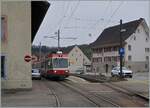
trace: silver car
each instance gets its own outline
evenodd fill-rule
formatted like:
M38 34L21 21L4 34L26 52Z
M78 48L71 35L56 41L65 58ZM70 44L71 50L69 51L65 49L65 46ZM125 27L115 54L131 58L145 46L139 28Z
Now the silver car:
M122 73L123 77L128 77L132 78L133 74L132 70L129 69L125 67L122 67ZM114 67L111 72L111 75L114 76L119 76L120 74L120 67Z
M40 69L32 69L32 79L37 79L41 80L41 74L39 70Z

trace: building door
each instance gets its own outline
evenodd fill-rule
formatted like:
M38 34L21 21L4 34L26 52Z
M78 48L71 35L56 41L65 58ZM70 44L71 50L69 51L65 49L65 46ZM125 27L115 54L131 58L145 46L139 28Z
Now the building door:
M6 60L5 56L1 56L1 78L5 78L5 71L6 73L5 66L5 60L6 62L5 58Z

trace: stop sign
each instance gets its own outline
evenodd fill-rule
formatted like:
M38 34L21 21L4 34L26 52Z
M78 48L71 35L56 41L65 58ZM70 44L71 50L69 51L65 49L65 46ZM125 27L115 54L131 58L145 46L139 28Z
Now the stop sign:
M25 61L28 62L32 60L32 57L28 55L27 54L24 58Z

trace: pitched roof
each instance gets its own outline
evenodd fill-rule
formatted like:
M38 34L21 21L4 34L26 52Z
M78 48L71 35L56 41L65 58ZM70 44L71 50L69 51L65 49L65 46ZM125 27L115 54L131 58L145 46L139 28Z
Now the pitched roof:
M119 33L120 29L120 25L114 25L116 26L109 27L105 29L104 30L101 34L97 39L96 41L89 45L91 45L91 47L93 47L106 46L110 44L119 44L120 40L120 31ZM135 32L135 31L139 25L139 24L145 19L141 18L140 19L129 22L122 24L122 29L124 29L127 31L121 33L123 34L121 35L123 40L124 41Z

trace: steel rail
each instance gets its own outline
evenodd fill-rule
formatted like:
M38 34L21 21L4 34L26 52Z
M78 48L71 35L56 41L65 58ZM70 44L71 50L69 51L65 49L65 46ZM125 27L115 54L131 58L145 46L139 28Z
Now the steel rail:
M109 101L111 100L105 97L100 97L95 94L88 91L76 85L73 85L67 82L62 82L59 84L61 84L75 91L76 92L77 92L81 95L87 98L87 99L91 101L99 107L102 107L101 103L98 101L100 99L102 101L107 102L107 106L109 102L110 105L111 103L112 107L120 107L118 104L114 103L111 101ZM95 98L92 98L93 97ZM96 102L97 101L99 102Z
M56 101L56 107L61 107L61 105L58 97L54 91L55 90L51 89L52 95L55 97Z
M140 98L146 101L149 101L149 99L140 95L129 90L125 88L119 86L112 83L108 84L109 83L105 84L107 83L103 84L105 83L102 84L107 87L112 88L112 89L125 94L131 97L135 96L136 97ZM110 86L110 84L111 84L111 85ZM112 85L113 85L113 86L112 87Z
M61 103L58 97L53 89L49 87L48 83L45 82L45 84L49 90L50 94L54 96L55 98L56 103L56 107L61 107ZM44 78L44 80L45 80L45 79Z

